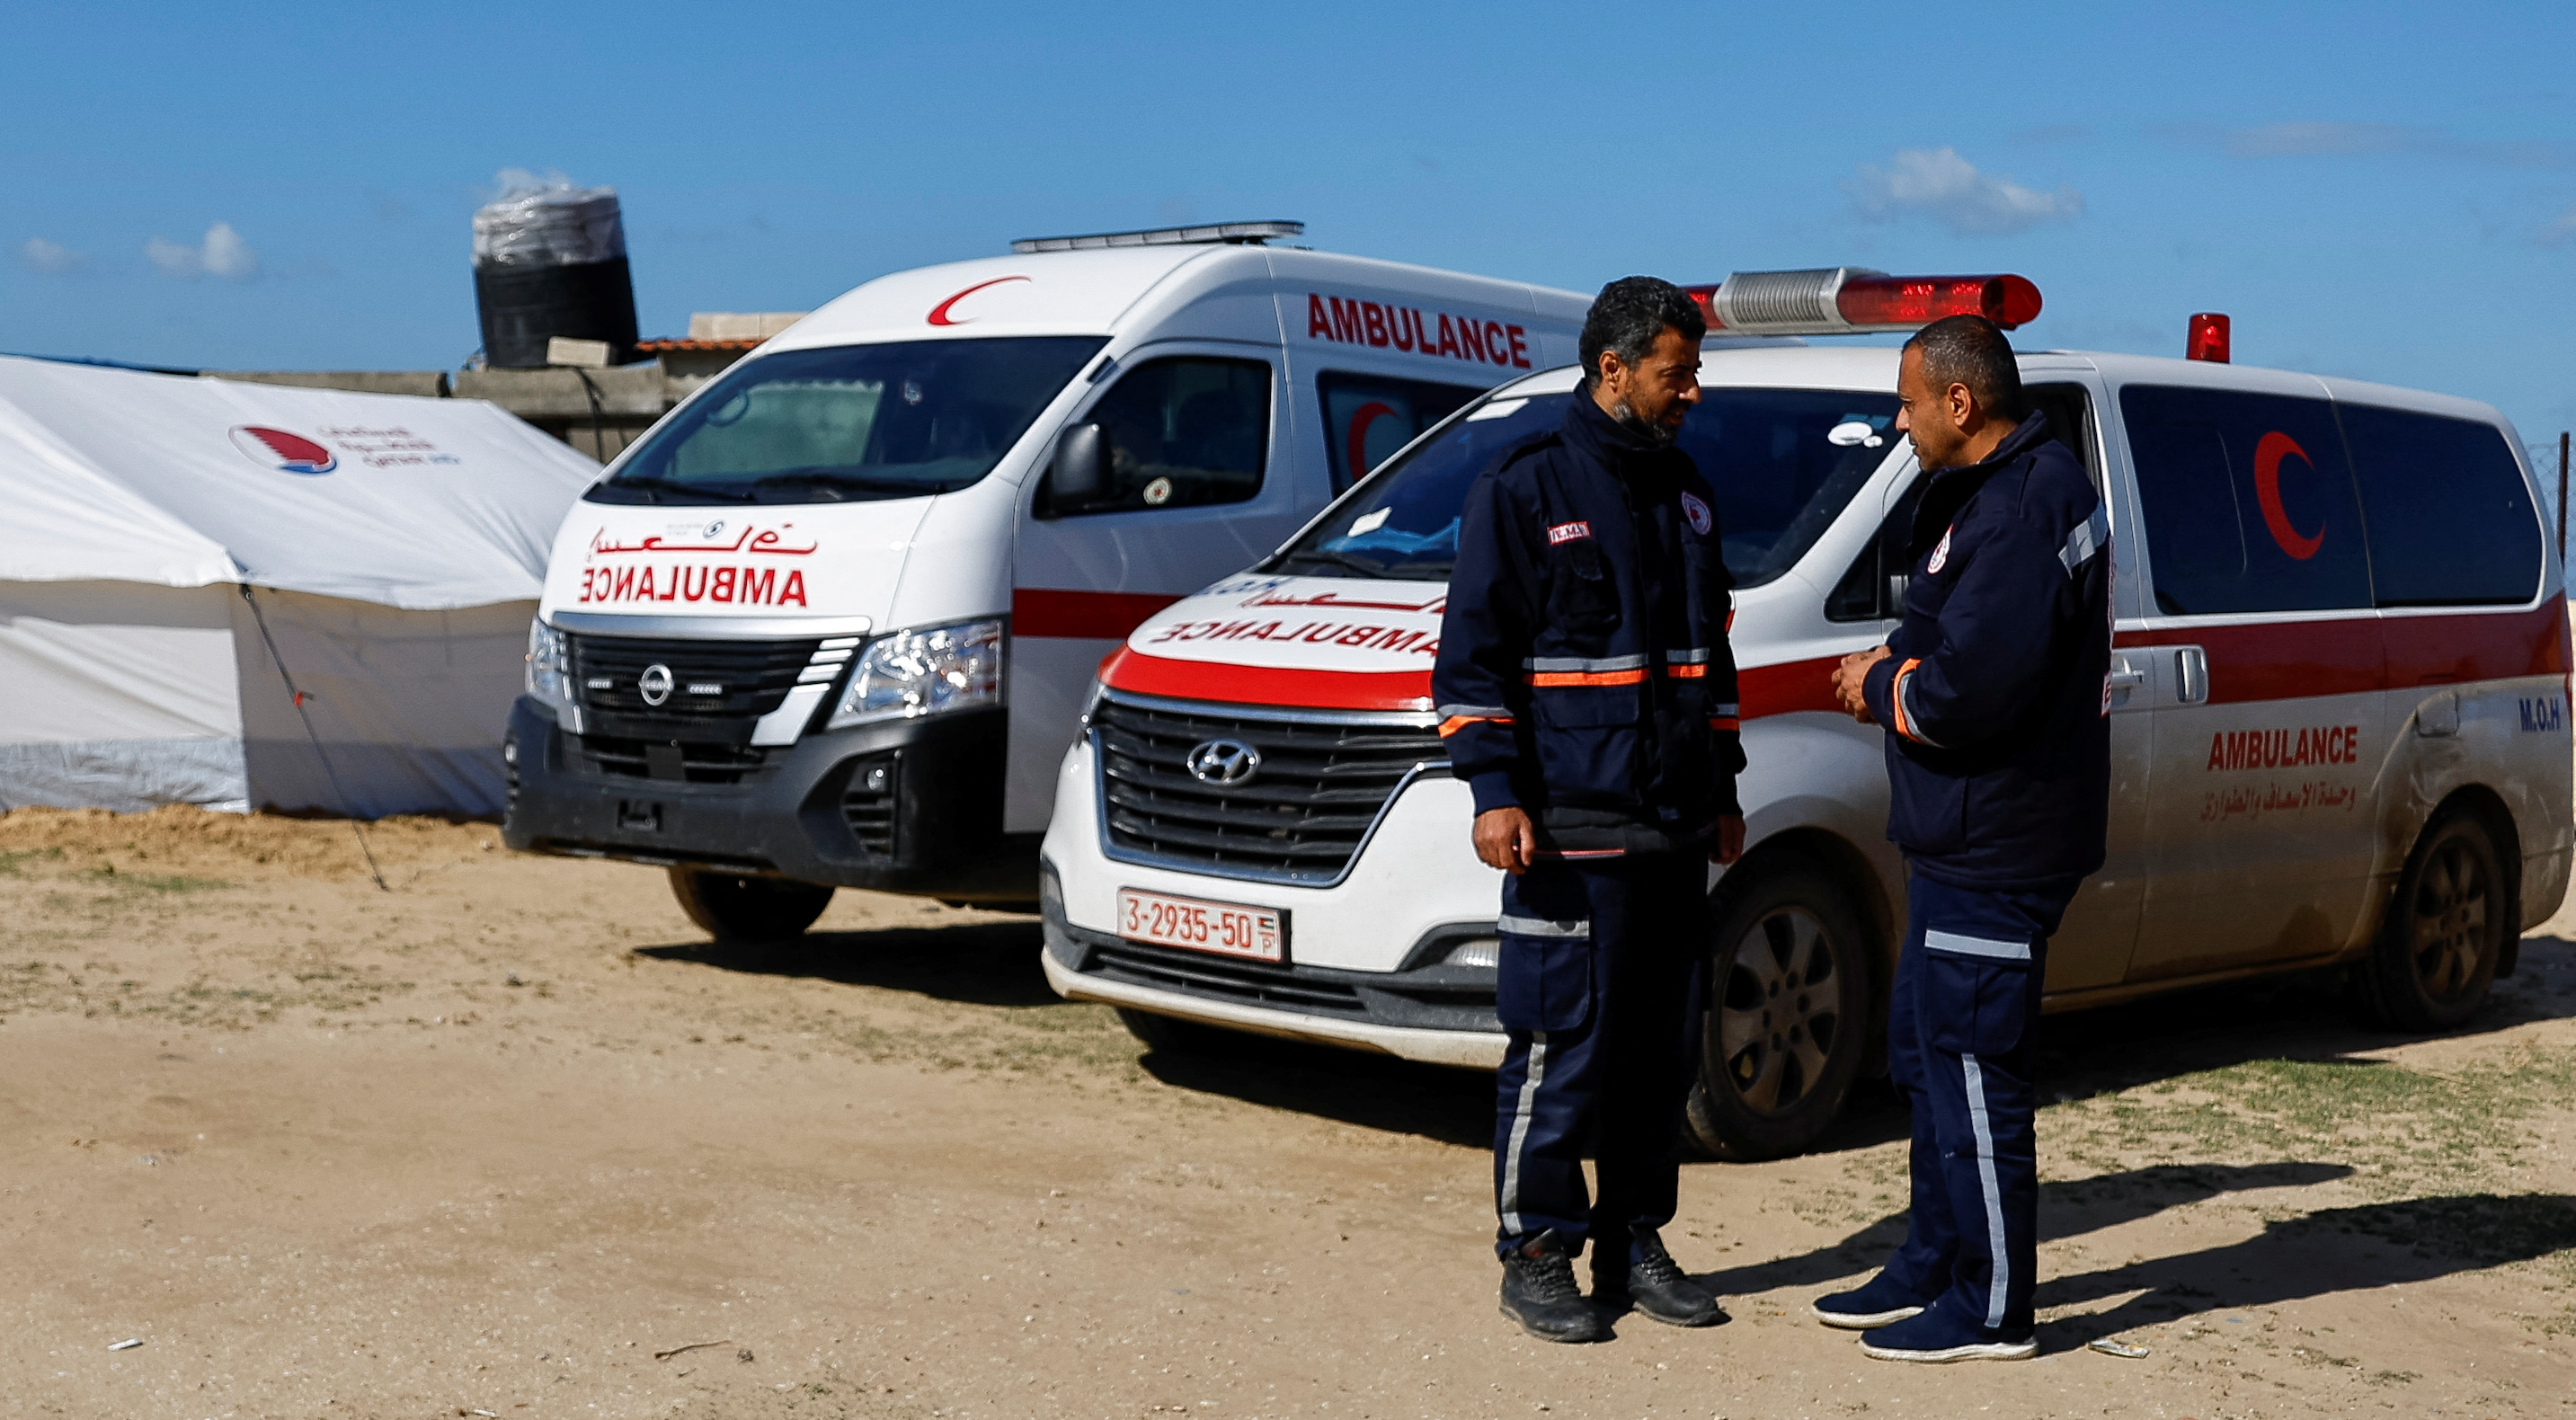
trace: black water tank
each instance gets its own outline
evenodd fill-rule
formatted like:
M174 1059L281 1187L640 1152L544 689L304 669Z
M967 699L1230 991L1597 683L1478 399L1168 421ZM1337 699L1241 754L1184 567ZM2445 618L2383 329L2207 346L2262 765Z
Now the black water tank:
M495 368L545 367L549 339L559 336L607 342L614 363L633 359L638 327L619 204L614 188L576 188L567 184L512 192L475 212L473 248L476 294L486 363Z

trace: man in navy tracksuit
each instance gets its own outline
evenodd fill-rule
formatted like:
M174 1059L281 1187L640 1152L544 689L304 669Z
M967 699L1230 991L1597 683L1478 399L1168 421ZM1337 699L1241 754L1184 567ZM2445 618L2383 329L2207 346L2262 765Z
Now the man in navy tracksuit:
M1863 1330L1868 1355L1903 1360L2021 1359L2033 1354L2036 1187L2031 1031L2038 1015L2048 940L2082 880L2104 862L2109 762L2110 546L2104 505L2073 453L2049 437L2045 416L2025 413L2017 367L2000 329L1966 315L1930 324L1905 346L1899 372L1900 418L1929 477L1913 525L1914 563L1899 629L1886 645L1845 659L1834 680L1846 710L1886 728L1892 836L1908 860L1910 920L1891 999L1890 1069L1913 1109L1912 1194L1908 1239L1870 1283L1813 1304L1826 1324Z
M1678 1131L1700 1014L1707 861L1732 862L1742 848L1735 668L1726 635L1731 600L1711 487L1672 441L1697 398L1702 314L1672 283L1632 276L1603 288L1579 337L1585 375L1558 429L1508 449L1468 492L1432 686L1453 771L1472 787L1478 857L1503 871L1497 1012L1510 1040L1498 1081L1496 1176L1503 1312L1541 1339L1584 1342L1604 1334L1600 1304L1691 1327L1723 1319L1716 1298L1680 1272L1658 1237L1676 1209ZM1578 1291L1572 1259L1593 1241L1593 1300ZM1581 1161L1588 1147L1596 1154L1600 1198L1588 1203Z

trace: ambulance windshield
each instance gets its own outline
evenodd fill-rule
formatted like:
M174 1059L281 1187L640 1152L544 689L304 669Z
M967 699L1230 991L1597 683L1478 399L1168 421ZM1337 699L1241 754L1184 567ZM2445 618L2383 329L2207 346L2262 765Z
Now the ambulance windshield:
M1739 588L1760 585L1781 575L1813 545L1883 462L1906 445L1892 427L1898 404L1893 394L1792 388L1708 388L1685 422L1678 444L1715 488L1724 559ZM1267 565L1267 571L1444 581L1451 573L1463 499L1474 480L1510 445L1557 428L1576 393L1498 398L1475 408L1402 458L1378 469L1319 524Z
M802 350L746 359L650 436L615 472L584 495L591 502L658 504L793 503L882 500L954 491L982 479L1106 339L1085 336L918 341Z

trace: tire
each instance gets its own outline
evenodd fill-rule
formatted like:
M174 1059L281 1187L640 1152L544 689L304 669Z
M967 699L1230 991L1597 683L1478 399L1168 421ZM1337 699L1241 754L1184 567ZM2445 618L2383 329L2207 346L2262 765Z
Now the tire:
M1709 1005L1699 1055L1698 1077L1685 1108L1685 1136L1716 1157L1742 1162L1791 1156L1810 1148L1837 1119L1868 1050L1874 946L1840 881L1805 858L1777 857L1730 873L1713 897Z
M674 896L692 922L721 942L740 943L776 942L800 936L823 912L836 891L833 887L783 879L737 875L675 865L667 871Z
M2370 955L2352 969L2365 1015L2381 1026L2415 1032L2448 1030L2464 1022L2484 1003L2506 949L2518 933L2512 890L2490 832L2474 814L2452 811L2438 815L2419 838L2400 877Z
M1118 1007L1115 1014L1129 1032L1152 1052L1201 1057L1218 1057L1238 1052L1247 1041L1242 1034L1222 1028L1132 1008Z

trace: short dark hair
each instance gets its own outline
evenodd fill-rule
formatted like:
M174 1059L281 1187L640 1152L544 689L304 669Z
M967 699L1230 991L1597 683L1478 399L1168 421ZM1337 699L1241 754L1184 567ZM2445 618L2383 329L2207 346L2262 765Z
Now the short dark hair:
M1588 311L1578 340L1586 387L1596 384L1600 377L1600 356L1604 350L1616 351L1624 364L1635 365L1645 359L1664 330L1671 327L1691 342L1706 336L1707 322L1697 302L1673 282L1649 276L1632 276L1612 281L1601 289Z
M2025 411L2021 381L2014 353L2002 329L1986 317L1962 314L1944 318L1925 326L1905 343L1904 350L1920 350L1925 380L1938 392L1954 384L1966 386L1980 408L2000 418L2019 419Z

